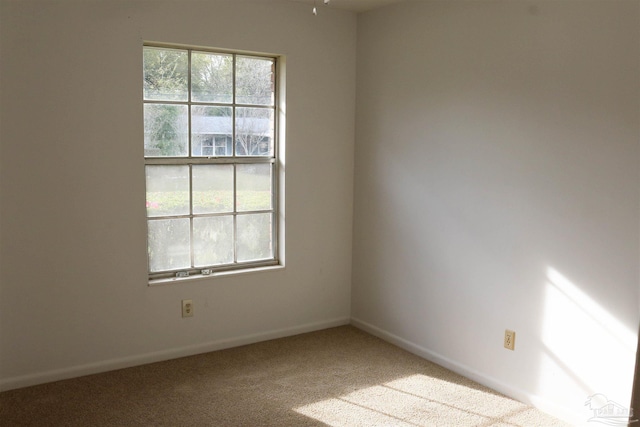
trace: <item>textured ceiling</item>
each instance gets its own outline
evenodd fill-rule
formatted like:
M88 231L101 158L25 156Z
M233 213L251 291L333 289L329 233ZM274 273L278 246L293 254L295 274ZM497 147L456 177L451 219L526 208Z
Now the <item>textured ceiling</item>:
M330 0L329 7L353 11L356 12L362 12L393 3L399 2L404 0ZM314 4L314 0L291 0L293 1L310 4L311 8ZM322 0L315 0L316 7L325 7Z

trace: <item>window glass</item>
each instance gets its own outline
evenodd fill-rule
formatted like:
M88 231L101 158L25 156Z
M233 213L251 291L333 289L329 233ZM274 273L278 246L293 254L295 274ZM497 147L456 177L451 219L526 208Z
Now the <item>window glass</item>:
M144 78L143 91L145 100L184 101L188 101L188 52L183 50L166 49L148 47L144 49L143 63L144 61Z
M231 103L233 100L233 56L228 54L221 54L202 52L192 52L191 61L191 72L192 100L197 101L223 103Z
M212 164L210 165L194 165L192 168L193 182L193 214L203 214L229 212L233 212L234 186L233 182L234 178L234 165L226 165Z
M144 109L144 140L145 156L150 157L186 156L188 152L188 108L184 105L160 104L145 104Z
M233 155L232 147L230 143L233 133L233 109L230 107L195 105L191 109L192 156L229 156ZM229 139L229 147L216 142L225 142Z
M274 84L275 80L274 71L274 63L273 59L249 57L237 56L236 87L236 102L240 104L245 104L266 105L270 106L274 105Z

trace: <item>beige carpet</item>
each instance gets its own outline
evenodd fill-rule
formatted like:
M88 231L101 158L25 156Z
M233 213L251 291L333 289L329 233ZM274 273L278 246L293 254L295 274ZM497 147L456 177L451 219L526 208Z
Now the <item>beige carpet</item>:
M561 426L565 424L535 409L506 397L350 326L345 326L206 354L0 393L0 426L333 426Z

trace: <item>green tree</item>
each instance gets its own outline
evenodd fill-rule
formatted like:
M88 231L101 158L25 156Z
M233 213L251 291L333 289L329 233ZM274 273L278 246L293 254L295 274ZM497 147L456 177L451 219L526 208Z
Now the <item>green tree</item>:
M236 103L261 106L266 108L248 108L240 107L236 109L236 152L240 155L261 155L270 154L272 148L273 130L274 126L273 109L275 92L274 81L275 64L274 59L238 56L236 62Z
M166 49L146 47L144 51L144 99L158 101L188 101L188 54L185 50ZM188 112L185 106L170 104L154 104L145 104L145 154L152 156L173 156L186 155L188 136L187 116Z
M188 55L186 51L180 50L145 47L143 56L144 64L144 100L175 101L188 101Z
M194 101L225 103L231 103L233 100L233 56L228 54L219 54L200 52L193 52L191 58L191 74L192 96Z

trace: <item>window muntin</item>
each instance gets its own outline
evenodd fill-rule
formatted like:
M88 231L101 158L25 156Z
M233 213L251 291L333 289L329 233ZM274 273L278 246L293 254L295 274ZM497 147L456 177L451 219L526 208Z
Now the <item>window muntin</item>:
M144 46L144 149L146 166L149 279L169 278L179 274L253 267L277 264L276 125L276 58L153 46Z

